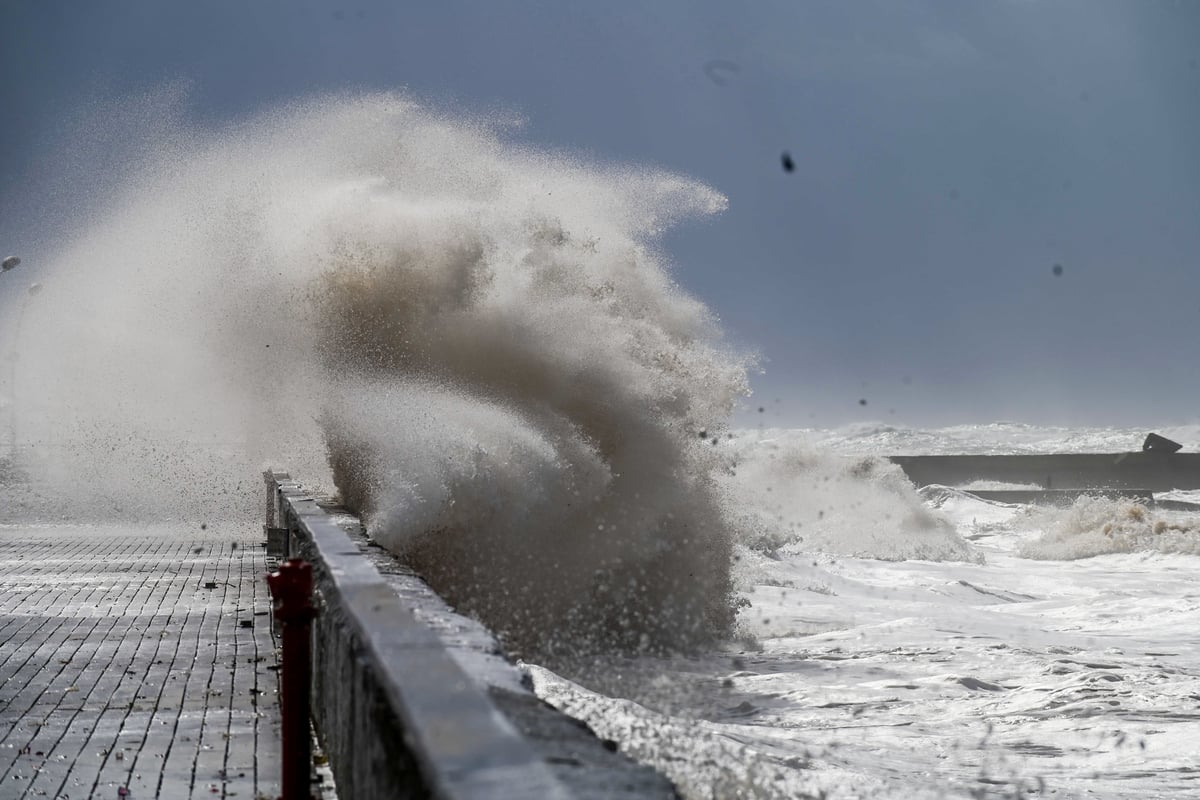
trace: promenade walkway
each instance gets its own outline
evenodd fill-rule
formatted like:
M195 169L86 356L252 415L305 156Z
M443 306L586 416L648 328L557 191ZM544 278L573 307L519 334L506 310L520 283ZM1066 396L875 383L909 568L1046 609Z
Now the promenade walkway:
M0 530L0 800L111 798L238 798L258 800L279 796L279 720L274 648L270 627L270 601L262 575L267 567L259 532L242 528L125 527L1 525Z

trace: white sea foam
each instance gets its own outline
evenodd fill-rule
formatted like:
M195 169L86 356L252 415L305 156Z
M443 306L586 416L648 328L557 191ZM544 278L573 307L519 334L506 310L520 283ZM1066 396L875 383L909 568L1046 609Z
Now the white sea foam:
M1195 632L1195 515L1106 500L1085 500L1068 509L1042 509L983 500L958 488L930 486L918 492L922 502L987 560L884 560L869 546L859 556L827 552L787 536L738 548L742 641L694 658L603 663L572 683L531 668L539 695L572 712L671 776L689 800L723 795L755 798L814 796L853 798L1092 796L1190 796L1194 788L1192 742L1200 725L1191 700L1200 688L1195 665L1200 648ZM811 484L841 486L828 496L848 500L883 490L855 466L873 462L874 456L835 457L820 450L821 431L746 433L742 463L783 463L733 476L764 487L767 505L750 503L770 523L785 506L774 499L801 475ZM1042 447L1061 432L1024 426L1026 446ZM854 540L857 524L872 521L869 512L860 520L847 513L833 534ZM926 431L921 435L940 448L963 435ZM892 521L913 489L892 490ZM996 432L985 425L979 439L963 448L979 452ZM1098 430L1071 441L1117 439ZM811 498L811 515L828 506L818 494ZM802 468L787 466L790 453Z
M1024 528L1041 532L1039 536L1026 542L1018 552L1022 557L1040 559L1076 559L1114 553L1147 552L1200 554L1200 528L1194 515L1155 510L1137 502L1085 496L1077 499L1069 509L1033 509L1023 517Z

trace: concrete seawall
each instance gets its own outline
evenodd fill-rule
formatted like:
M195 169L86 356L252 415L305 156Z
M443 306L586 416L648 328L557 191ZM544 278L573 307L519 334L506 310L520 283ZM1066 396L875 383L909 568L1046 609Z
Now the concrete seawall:
M522 686L520 674L503 660L494 639L474 622L453 613L417 578L384 553L372 550L352 516L335 516L285 473L269 473L268 533L289 555L312 562L319 613L314 625L313 718L343 798L397 797L486 798L676 798L673 786L664 777L624 757L612 742L600 742L586 727L545 705Z
M1035 484L1045 489L1066 490L1109 489L1143 490L1153 492L1200 489L1200 453L1177 453L1131 452L1110 454L953 455L894 456L889 459L900 466L911 480L919 486L938 484L953 486L976 480L987 480L1023 484Z

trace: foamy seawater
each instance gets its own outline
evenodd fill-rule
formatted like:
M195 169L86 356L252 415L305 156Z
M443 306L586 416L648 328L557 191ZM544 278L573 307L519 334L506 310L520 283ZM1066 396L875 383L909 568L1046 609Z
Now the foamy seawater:
M672 776L688 798L761 797L1185 797L1200 793L1191 743L1200 735L1200 599L1192 580L1200 564L1200 516L1084 497L1071 508L1052 510L985 502L952 488L902 489L889 476L854 470L865 455L885 452L898 441L921 442L932 452L1049 452L1135 449L1146 431L1044 428L1004 424L939 430L853 428L834 431L751 431L738 434L743 461L783 462L771 491L806 498L803 508L782 503L759 511L780 531L738 546L736 576L746 603L738 617L743 640L695 657L666 660L616 658L569 678L536 666L528 667L540 694ZM1194 451L1197 429L1176 428L1172 433ZM937 524L913 525L914 500ZM771 478L769 469L746 474L755 483ZM1019 435L1005 447L1003 430L1015 428ZM933 543L939 548L924 554L912 550Z

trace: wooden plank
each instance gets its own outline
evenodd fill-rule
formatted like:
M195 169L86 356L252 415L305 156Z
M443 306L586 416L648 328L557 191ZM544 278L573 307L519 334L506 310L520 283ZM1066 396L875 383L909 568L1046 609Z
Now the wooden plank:
M273 675L274 648L268 624L240 628L239 620L265 608L265 555L256 530L239 537L236 549L228 535L192 537L191 532L122 533L103 528L0 528L0 576L5 588L0 604L0 722L0 797L116 797L123 787L135 798L183 798L221 796L278 796L278 707ZM208 580L216 580L223 589L204 589ZM264 747L266 758L253 751Z

